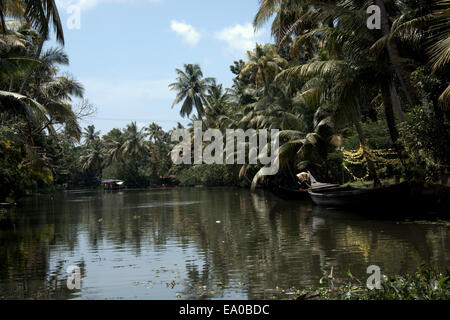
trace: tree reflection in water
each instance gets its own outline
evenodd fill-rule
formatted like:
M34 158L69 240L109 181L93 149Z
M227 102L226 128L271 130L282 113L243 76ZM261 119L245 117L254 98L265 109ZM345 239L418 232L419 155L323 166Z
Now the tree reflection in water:
M348 270L361 279L367 279L366 270L369 265L379 265L385 274L400 274L413 271L422 262L433 263L442 268L447 268L450 238L447 225L407 224L390 221L369 220L358 214L317 207L308 202L284 201L264 192L252 193L238 189L177 189L168 191L127 191L119 193L87 192L63 193L53 198L41 196L28 199L1 223L0 242L0 298L27 298L60 299L86 298L175 299L178 295L187 299L203 299L240 298L259 299L272 297L269 289L280 288L317 286L321 278L328 275L333 266L336 280L345 278ZM67 269L71 265L81 266L83 276L83 289L71 292L66 287Z

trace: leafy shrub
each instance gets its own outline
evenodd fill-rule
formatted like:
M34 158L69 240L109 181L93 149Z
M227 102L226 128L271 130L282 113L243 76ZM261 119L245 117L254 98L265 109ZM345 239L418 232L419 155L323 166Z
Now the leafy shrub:
M415 108L408 117L408 121L400 125L401 141L405 148L409 156L411 169L417 176L422 177L429 181L436 181L442 175L448 173L450 158L450 124L446 121L440 120L435 117L433 113L428 112L422 108Z
M362 282L356 279L349 272L349 279L347 283L337 288L322 288L315 291L314 296L321 299L346 300L450 300L450 268L444 273L439 272L436 268L423 265L413 274L387 277L382 278L381 289L377 290L371 290L364 286ZM307 291L297 292L297 296L311 296L311 291Z

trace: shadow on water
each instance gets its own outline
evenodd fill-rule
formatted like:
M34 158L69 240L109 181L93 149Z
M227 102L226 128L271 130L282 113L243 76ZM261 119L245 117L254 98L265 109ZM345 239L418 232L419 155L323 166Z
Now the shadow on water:
M264 192L253 193L239 189L195 189L160 191L137 190L114 193L95 192L81 193L62 193L55 197L43 196L30 198L20 207L13 210L0 232L0 298L83 299L260 299L271 298L270 289L317 286L320 279L334 267L336 277L344 278L348 270L361 279L365 279L367 267L374 264L380 266L384 274L399 274L413 271L423 262L432 263L441 268L447 268L450 249L449 227L445 225L406 223L401 221L367 218L358 213L318 207L309 202L285 201ZM69 291L66 286L67 268L72 265L80 266L83 278L81 290Z

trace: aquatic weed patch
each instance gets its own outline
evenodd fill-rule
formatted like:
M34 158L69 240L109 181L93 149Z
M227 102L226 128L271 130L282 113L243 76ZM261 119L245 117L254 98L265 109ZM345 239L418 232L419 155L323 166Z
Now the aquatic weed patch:
M334 286L331 282L329 287L324 287L313 289L297 290L294 296L280 295L277 297L281 299L312 300L450 300L450 267L444 273L440 272L435 268L422 265L414 274L391 276L390 277L384 276L381 282L381 288L372 290L368 289L362 282L355 278L349 273L347 282L338 286ZM291 288L289 291L280 290L279 293L292 292L295 290Z

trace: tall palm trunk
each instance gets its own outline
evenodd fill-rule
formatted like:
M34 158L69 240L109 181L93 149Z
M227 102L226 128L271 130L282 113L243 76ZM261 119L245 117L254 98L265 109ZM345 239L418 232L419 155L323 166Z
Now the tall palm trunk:
M392 87L388 84L384 84L381 88L382 97L385 111L385 114L388 126L391 139L395 146L399 138L399 134L397 129L394 111L394 106L392 102L392 93L391 89Z
M370 176L374 181L374 185L376 186L380 186L381 184L377 174L375 165L372 160L371 160L366 148L366 139L363 131L361 125L361 116L360 109L359 107L352 113L352 117L353 123L357 132L360 142L363 148L363 154L368 166Z
M394 112L395 108L392 102L392 85L384 84L381 88L382 97L384 106L386 119L391 139L394 145L397 155L401 161L404 167L407 168L406 164L404 161L403 149L402 145L398 143L399 137L399 133L396 124L395 114Z
M32 76L35 72L35 70L33 69L27 74L24 81L23 82L19 91L19 94L24 94L24 92L30 81ZM35 54L34 58L37 60L40 58L42 52L43 46L46 40L46 37L43 35L41 35L41 39L40 40L39 45Z
M267 97L271 100L272 97L271 97L269 89L269 81L268 81L266 76L264 72L265 71L262 71L262 75L264 86L264 92L266 96Z
M413 87L410 82L410 72L404 69L401 63L401 59L398 47L394 40L387 43L387 51L391 62L400 81L403 90L407 98L410 105L414 106L418 105L418 101L416 91ZM382 32L384 36L389 36L391 29L388 12L387 11L383 0L375 0L376 5L378 5L381 11L381 22Z
M401 107L401 103L399 98L397 90L394 83L392 83L390 87L390 92L393 109L398 118L399 121L401 122L405 122L406 120L405 114L402 109Z

